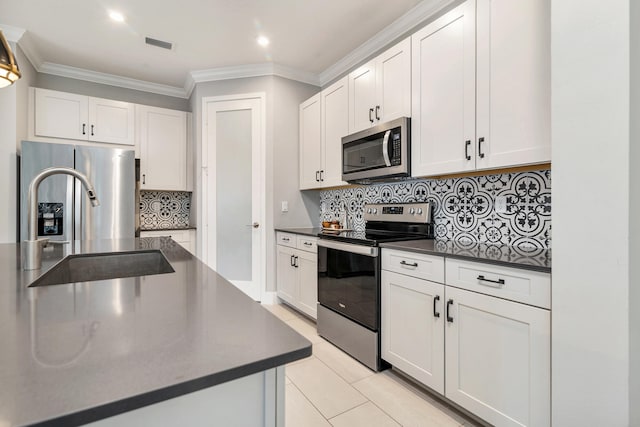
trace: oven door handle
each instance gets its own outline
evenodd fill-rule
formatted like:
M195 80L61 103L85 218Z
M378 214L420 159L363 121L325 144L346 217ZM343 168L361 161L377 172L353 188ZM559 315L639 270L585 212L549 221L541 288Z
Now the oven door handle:
M339 242L322 239L319 239L316 246L328 248L361 255L372 257L378 257L378 247L373 247L354 244Z
M385 133L383 140L383 144L382 148L384 160L387 167L391 167L391 163L388 150L389 142L389 138L391 130L387 130Z

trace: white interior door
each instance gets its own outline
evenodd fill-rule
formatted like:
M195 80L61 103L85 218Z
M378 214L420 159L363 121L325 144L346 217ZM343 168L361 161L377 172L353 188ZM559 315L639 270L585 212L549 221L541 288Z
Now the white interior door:
M204 226L203 258L208 265L255 300L260 300L265 276L264 261L264 206L265 202L264 151L264 98L258 94L256 97L206 98L203 102L203 186Z

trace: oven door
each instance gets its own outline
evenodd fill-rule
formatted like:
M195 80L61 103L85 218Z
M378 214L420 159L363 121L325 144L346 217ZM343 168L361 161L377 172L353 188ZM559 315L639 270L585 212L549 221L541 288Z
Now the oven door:
M321 305L350 319L373 331L377 331L379 327L380 270L378 252L379 248L320 239L317 244L318 248L318 300Z

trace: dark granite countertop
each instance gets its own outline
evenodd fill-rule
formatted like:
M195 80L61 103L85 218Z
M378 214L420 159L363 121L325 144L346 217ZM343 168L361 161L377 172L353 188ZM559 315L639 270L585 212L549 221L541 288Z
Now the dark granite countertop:
M173 241L167 237L77 242L45 249L41 272L22 272L19 244L0 244L0 269L3 279L0 284L0 425L7 427L28 425L71 426L83 424L202 389L288 363L311 355L311 343ZM161 250L175 269L175 273L129 278L30 288L26 286L67 254L136 250L142 248L156 248Z
M322 228L318 227L315 227L311 228L275 228L276 231L278 231L296 234L316 237L320 234L322 233Z
M458 241L424 240L405 241L381 244L381 248L387 248L447 257L462 259L537 271L551 273L551 250L500 245L472 243L466 243Z

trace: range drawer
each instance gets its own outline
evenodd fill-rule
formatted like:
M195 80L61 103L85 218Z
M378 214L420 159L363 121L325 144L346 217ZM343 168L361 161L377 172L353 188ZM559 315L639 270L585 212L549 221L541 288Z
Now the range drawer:
M297 247L298 249L314 253L317 253L317 238L305 236L300 236L300 234L297 238Z
M382 249L382 269L418 278L440 283L444 283L444 258L440 256L436 256L388 249Z
M277 232L276 238L277 242L277 244L294 248L298 247L297 246L297 237L295 234L282 232Z
M466 261L447 258L445 263L446 279L446 284L452 286L527 304L543 308L550 309L551 278L550 274L539 272Z

